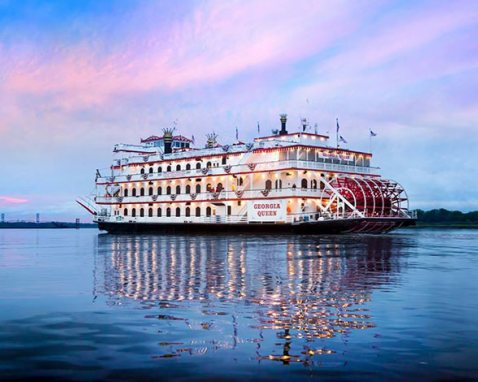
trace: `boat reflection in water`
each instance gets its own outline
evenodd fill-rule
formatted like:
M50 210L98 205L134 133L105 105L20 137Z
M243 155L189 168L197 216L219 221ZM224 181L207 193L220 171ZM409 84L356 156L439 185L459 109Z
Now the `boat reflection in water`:
M318 354L331 354L341 350L352 331L374 328L374 324L367 307L374 289L383 288L396 283L404 258L402 252L406 246L400 236L315 237L216 236L123 236L99 235L95 292L107 295L109 304L135 304L135 299L141 308L149 310L146 318L155 319L159 329L158 340L160 348L158 357L204 354L227 349L237 351L239 357L310 364Z

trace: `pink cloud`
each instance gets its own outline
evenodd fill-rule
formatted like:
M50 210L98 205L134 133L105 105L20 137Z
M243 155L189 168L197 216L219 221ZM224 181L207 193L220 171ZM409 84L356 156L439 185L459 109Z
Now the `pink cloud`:
M23 204L28 203L29 201L29 200L22 198L7 196L0 196L0 205Z

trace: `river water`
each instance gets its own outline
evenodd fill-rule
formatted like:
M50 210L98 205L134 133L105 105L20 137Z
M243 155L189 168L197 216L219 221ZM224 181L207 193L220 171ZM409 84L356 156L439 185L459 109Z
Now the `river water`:
M0 230L0 380L33 379L49 381L60 380L280 380L467 380L478 379L478 230L403 230L380 236L323 236L179 235L175 236L137 235L114 236L100 233L94 229L58 230Z

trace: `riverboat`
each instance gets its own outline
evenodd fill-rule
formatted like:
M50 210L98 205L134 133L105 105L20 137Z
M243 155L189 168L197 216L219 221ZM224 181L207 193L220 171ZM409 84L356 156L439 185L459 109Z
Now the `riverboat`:
M106 170L96 170L95 195L77 199L78 203L89 211L101 229L112 233L135 232L173 233L178 231L215 233L248 231L253 233L270 232L314 234L364 232L387 232L395 228L415 224L416 216L409 210L407 192L398 182L381 177L378 168L371 166L372 153L345 149L337 144L331 147L329 136L308 131L305 120L298 132L287 132L287 114L280 117L281 126L272 135L259 137L247 143L238 140L231 144L219 144L215 133L208 134L206 147L196 148L193 140L181 135L174 135L175 128L164 128L162 136L152 136L141 140L139 144L115 144L113 164Z

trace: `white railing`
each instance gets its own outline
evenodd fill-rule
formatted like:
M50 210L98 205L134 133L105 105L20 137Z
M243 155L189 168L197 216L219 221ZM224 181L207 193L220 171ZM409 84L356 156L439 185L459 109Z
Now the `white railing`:
M212 167L208 168L207 172L202 169L193 169L189 170L157 172L141 174L124 174L112 176L104 176L97 179L97 183L103 183L124 182L129 180L138 182L160 180L175 178L198 176L203 176L232 175L237 172L249 172L250 170L247 163L230 165L232 169L228 174L225 170L226 166ZM378 173L378 167L371 167L337 164L311 161L289 160L287 161L263 162L255 164L254 172L267 171L277 171L296 168L312 170L353 173L368 175Z

